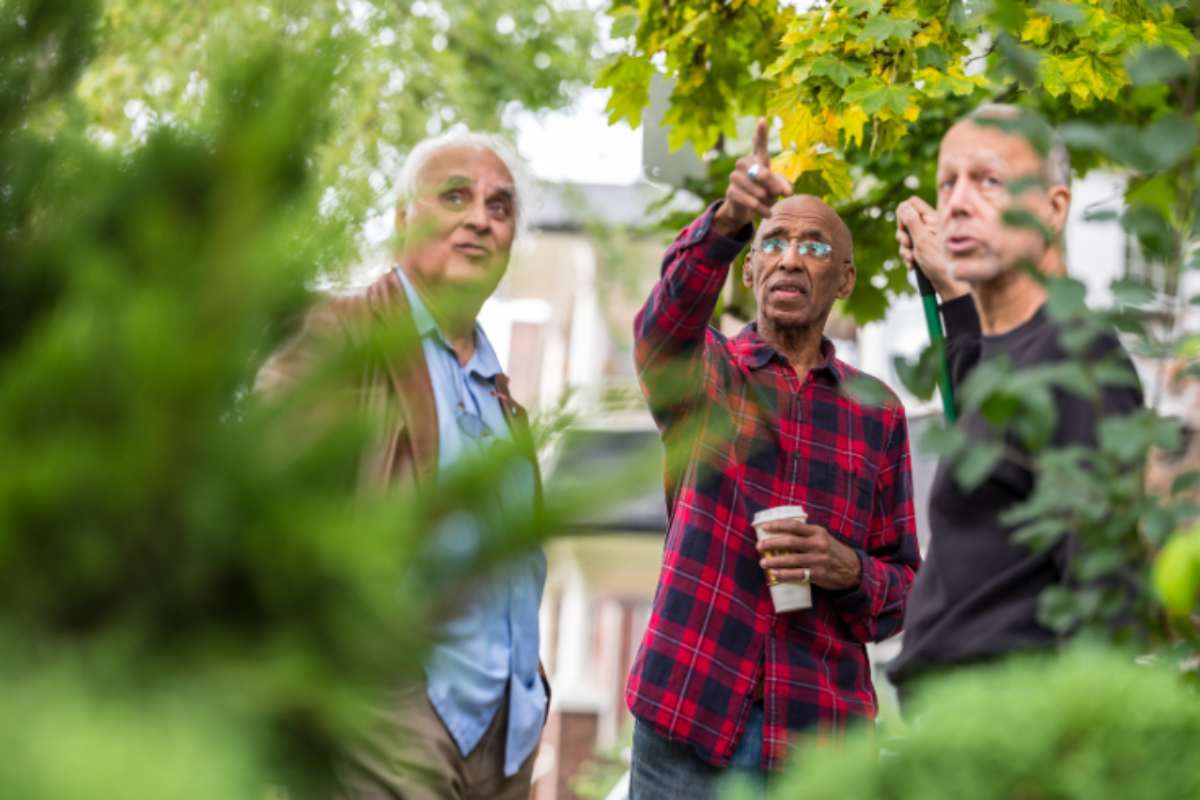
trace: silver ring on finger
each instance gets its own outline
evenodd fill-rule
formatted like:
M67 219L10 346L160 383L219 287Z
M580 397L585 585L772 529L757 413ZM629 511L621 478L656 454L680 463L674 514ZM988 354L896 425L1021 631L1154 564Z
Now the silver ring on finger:
M810 582L811 576L811 570L808 568L801 568L800 582L805 583Z
M759 176L762 170L761 165L756 163L751 165L747 170L747 176L752 180L757 183L759 182Z

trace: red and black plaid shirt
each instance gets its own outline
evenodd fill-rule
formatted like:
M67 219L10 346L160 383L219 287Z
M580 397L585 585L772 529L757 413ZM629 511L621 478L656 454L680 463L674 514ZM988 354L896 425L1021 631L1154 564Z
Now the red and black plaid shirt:
M641 383L668 449L669 524L661 574L648 626L631 671L626 698L632 713L663 736L688 743L707 762L724 767L737 745L756 693L763 697L765 721L763 767L778 769L786 753L788 732L838 733L852 719L874 719L877 705L865 644L898 633L919 557L912 502L911 470L905 413L895 396L883 406L866 405L843 392L845 382L862 373L835 358L831 342L822 342L827 361L801 380L783 356L761 338L752 324L730 340L708 325L731 263L747 242L723 237L711 228L715 206L682 232L665 255L663 275L635 320L636 356ZM813 588L813 609L775 616L750 519L760 509L783 504L802 504L811 523L822 525L860 556L863 577L858 588L837 592Z

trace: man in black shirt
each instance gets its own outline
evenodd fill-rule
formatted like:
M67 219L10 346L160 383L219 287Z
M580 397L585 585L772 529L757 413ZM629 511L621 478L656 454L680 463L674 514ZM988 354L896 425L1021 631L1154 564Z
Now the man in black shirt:
M1061 240L1070 202L1069 162L1063 145L1054 142L1044 159L1026 138L986 122L1011 120L1020 113L1015 107L988 104L954 125L943 138L939 152L936 211L915 196L897 209L899 251L910 268L918 262L941 297L952 380L957 387L979 362L1006 356L1017 370L1071 359L1060 343L1058 327L1045 311L1046 289L1022 264L1032 264L1045 275L1065 274ZM888 668L888 675L904 695L916 679L959 665L984 662L1009 653L1046 648L1056 643L1056 635L1037 621L1038 598L1045 588L1065 582L1074 543L1068 538L1042 553L1011 540L1012 528L999 521L1003 512L1031 496L1036 482L1027 459L1004 457L979 486L967 492L954 480L954 464L943 458L934 479L929 504L931 543L907 605L903 651ZM1134 387L1106 387L1099 402L1056 390L1057 422L1047 446L1095 445L1099 417L1127 413L1142 406L1141 391ZM1049 244L1037 230L1005 226L1004 210L1019 207L1032 213L1053 236ZM997 438L978 413L965 413L958 424L974 442ZM1108 334L1094 344L1088 358L1117 357L1133 369L1115 336ZM1042 184L1015 196L1008 189L1014 180L1033 176ZM1009 453L1025 450L1016 436L1006 435Z

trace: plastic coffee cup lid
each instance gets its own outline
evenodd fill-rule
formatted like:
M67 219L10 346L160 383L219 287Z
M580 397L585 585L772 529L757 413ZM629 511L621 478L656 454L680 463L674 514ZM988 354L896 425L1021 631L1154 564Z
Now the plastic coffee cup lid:
M806 520L807 516L803 506L797 505L789 505L785 506L779 506L763 509L756 513L752 520L752 525L756 526L764 523L786 519L791 519L798 518L802 520Z

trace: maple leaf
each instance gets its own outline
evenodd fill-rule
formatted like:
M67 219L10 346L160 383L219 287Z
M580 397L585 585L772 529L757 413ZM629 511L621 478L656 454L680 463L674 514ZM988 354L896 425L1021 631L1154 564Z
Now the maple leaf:
M816 167L816 159L809 149L802 151L793 149L782 152L772 160L771 171L781 175L793 183L805 172L812 170Z
M1048 39L1049 31L1053 21L1049 17L1041 15L1037 15L1029 18L1022 31L1020 37L1022 41L1044 44Z
M801 105L796 105L782 115L781 142L785 147L807 148L814 144L825 141L824 129L824 124L810 112L807 106Z
M819 171L829 188L830 198L835 200L849 198L853 192L854 183L847 163L832 153L821 154L819 161Z
M859 42L881 42L891 39L911 39L919 29L917 23L911 20L903 19L887 16L876 16L869 19L858 36Z
M851 105L846 108L839 119L839 124L845 135L845 140L847 145L853 144L861 147L863 139L863 128L869 117L860 105Z
M823 55L812 63L811 74L815 76L826 76L841 88L845 88L853 79L866 75L866 70L859 64L829 55Z

